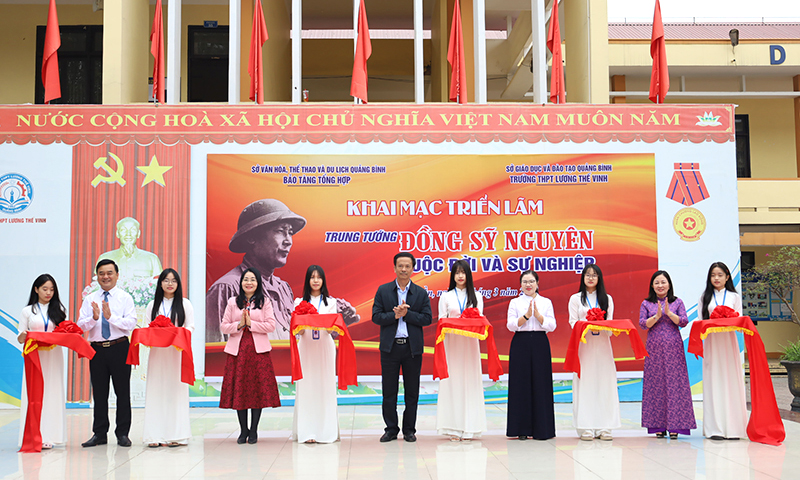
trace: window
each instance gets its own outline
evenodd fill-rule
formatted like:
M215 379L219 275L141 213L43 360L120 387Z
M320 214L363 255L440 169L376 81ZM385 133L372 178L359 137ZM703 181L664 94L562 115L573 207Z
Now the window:
M750 159L749 126L749 116L744 114L735 116L736 159L737 163L737 178L751 178Z
M103 34L102 25L89 25L87 26L60 26L61 40L61 46L58 50L59 69L61 90L61 98L52 100L51 104L102 104L102 56ZM38 105L44 103L44 88L41 77L42 63L46 26L38 26L36 46L35 101Z
M188 26L188 72L187 87L188 91L187 100L191 102L226 102L228 98L229 26L220 26L216 28L205 28L201 26Z

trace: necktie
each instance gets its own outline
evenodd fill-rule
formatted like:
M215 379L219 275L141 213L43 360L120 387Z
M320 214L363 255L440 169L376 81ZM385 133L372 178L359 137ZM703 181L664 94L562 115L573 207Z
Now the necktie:
M101 325L102 329L102 335L104 339L110 339L110 324L103 313L102 309L101 307L101 311L102 323ZM105 290L103 293L104 302L108 302L109 293Z

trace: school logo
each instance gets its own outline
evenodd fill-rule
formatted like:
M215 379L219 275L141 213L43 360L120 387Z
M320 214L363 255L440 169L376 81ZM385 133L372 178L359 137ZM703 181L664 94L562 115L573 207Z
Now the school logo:
M31 182L25 176L15 173L10 173L0 176L0 212L8 214L13 214L21 212L29 206L32 201L33 195L33 190Z
M682 240L689 242L698 241L706 229L706 220L703 214L698 210L694 208L683 208L676 213L673 219L673 228Z

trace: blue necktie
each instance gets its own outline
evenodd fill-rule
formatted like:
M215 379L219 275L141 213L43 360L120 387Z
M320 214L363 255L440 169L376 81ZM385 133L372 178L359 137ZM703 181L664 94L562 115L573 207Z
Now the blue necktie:
M105 340L110 339L110 324L103 313L101 307L102 327L102 335ZM103 291L104 302L108 302L109 293L107 291Z

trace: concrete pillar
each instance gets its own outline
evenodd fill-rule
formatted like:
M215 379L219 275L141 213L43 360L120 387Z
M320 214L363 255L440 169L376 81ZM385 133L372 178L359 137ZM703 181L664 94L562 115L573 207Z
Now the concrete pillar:
M608 69L608 35L607 0L563 0L565 4L565 19L566 67L565 71L567 96L569 102L606 104L609 98Z
M800 177L800 97L794 97L794 123L796 150L797 176ZM800 92L800 75L793 76L793 90L796 92Z
M103 14L103 104L125 104L141 102L145 103L148 99L149 58L150 52L149 43L150 23L149 0L105 0Z
M434 0L431 25L431 102L447 102L449 91L449 70L447 62L447 56L449 24L449 20L452 9L452 0Z
M264 69L263 79L264 85L264 102L290 102L292 98L292 83L291 20L290 13L291 3L287 4L284 0L262 0L263 9L269 35L269 39L265 43L262 50ZM249 47L250 31L252 27L252 9L251 12L250 23L243 26L243 30L247 30L247 42L242 48L247 50L249 56ZM245 76L248 67L245 63ZM247 76L248 84L249 93L249 76Z

